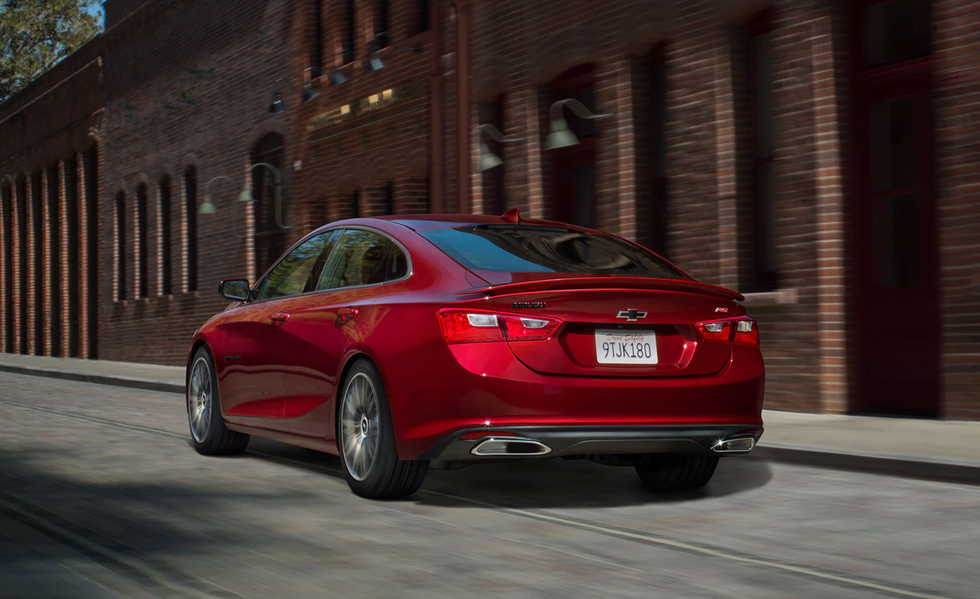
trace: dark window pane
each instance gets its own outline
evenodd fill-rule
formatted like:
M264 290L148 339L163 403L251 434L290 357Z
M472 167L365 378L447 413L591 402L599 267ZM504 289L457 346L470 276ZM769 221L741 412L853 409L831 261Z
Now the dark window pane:
M426 31L430 28L429 19L429 0L418 0L418 32Z
M917 196L913 193L874 198L873 252L875 284L880 287L901 288L914 287L920 283L921 275L920 257L924 248L918 247L917 238L916 208Z
M914 183L914 170L915 149L914 139L915 97L905 97L875 103L871 109L871 152L873 191L878 192L910 188Z
M117 197L115 217L116 221L116 267L117 283L116 300L124 300L126 297L127 280L126 275L126 255L127 235L126 237L125 198L121 192Z
M318 263L328 244L336 235L336 231L329 231L312 237L300 244L278 263L261 283L256 294L256 299L260 300L301 294L305 291Z
M406 256L397 245L392 244L388 261L386 280L390 281L398 279L407 275L408 271L408 262Z
M384 265L387 257L390 241L382 235L362 229L347 229L324 268L317 289L320 290L380 283L386 279Z
M874 66L925 55L930 52L930 0L887 0L867 6L863 12L863 57L866 66Z
M773 153L772 126L772 106L771 33L754 36L754 58L756 114L756 150L757 158L771 158Z
M681 275L656 255L630 243L610 236L584 232L558 227L507 225L479 225L467 227L423 230L418 232L466 268L479 271L520 273L525 272L551 272L617 275L680 279Z
M187 223L187 263L186 282L188 291L196 291L198 282L197 221L198 208L197 203L197 178L195 169L191 168L185 172L185 192L186 196L185 211Z

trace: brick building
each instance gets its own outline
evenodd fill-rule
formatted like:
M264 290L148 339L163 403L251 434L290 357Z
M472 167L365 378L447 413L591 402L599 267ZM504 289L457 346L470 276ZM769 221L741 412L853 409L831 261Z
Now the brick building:
M613 230L656 249L701 280L740 290L760 323L768 371L766 405L776 409L980 418L980 176L976 164L980 151L980 3L973 0L633 0L542 2L523 0L247 0L234 5L177 0L108 0L105 34L0 107L0 173L3 183L3 349L7 350L181 364L189 334L224 302L211 290L219 278L258 275L285 246L319 223L359 215L432 211L497 213L516 206L525 214ZM69 108L53 89L89 90ZM578 143L553 143L566 127ZM240 191L250 189L252 201L238 202Z

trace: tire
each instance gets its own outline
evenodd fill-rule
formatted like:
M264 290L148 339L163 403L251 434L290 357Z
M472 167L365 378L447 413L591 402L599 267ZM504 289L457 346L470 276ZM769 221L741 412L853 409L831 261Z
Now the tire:
M428 468L428 460L400 460L397 455L386 393L377 370L373 364L366 360L358 360L350 370L344 381L338 403L337 436L341 464L347 481L352 491L362 497L376 499L394 499L407 497L415 493L421 486Z
M248 445L249 435L226 429L221 413L216 373L211 354L204 346L197 350L191 363L186 393L188 420L192 443L197 452L203 455L234 455L242 453Z
M647 488L657 491L678 491L698 489L706 485L713 476L719 460L717 456L702 457L694 456L672 455L651 455L645 456L635 466L637 474Z

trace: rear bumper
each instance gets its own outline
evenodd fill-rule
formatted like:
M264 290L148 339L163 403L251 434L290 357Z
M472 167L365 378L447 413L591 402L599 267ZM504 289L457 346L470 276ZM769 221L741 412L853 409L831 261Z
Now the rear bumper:
M586 426L568 427L555 426L545 427L523 426L509 427L497 431L483 428L457 431L439 441L420 455L419 459L457 461L476 461L501 457L520 458L601 455L657 454L720 455L726 453L713 450L721 440L750 437L755 441L761 436L762 426L746 425L720 426L641 426L595 427ZM514 453L504 456L488 454L480 455L474 452L492 438L503 443L523 444L529 440L546 447L548 451L530 452L525 455ZM516 434L517 437L495 435L495 431ZM459 439L463 435L471 437L475 434L483 434L479 438Z
M765 369L759 350L733 346L731 360L717 373L705 376L644 378L547 375L533 371L517 359L505 343L475 343L438 347L381 369L388 397L399 458L480 459L468 453L467 445L453 443L465 431L484 430L546 435L552 444L549 456L612 453L700 452L725 434L760 428Z

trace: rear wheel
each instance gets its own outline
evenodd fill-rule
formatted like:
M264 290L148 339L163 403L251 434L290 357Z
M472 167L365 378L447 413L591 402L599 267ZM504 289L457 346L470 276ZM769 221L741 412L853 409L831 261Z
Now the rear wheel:
M190 431L193 444L196 450L203 455L235 455L244 451L249 441L249 435L226 429L221 413L216 373L211 356L206 348L201 347L194 355L187 387L187 408Z
M337 438L341 457L341 461L348 484L355 493L366 498L400 498L410 496L420 488L428 468L428 462L421 460L399 460L396 452L393 429L385 391L376 368L367 360L360 360L351 369L344 383L343 394L338 412Z
M649 455L643 457L635 466L637 473L645 486L651 490L660 491L677 491L701 488L709 482L715 471L719 458L714 456L704 457L676 455Z

